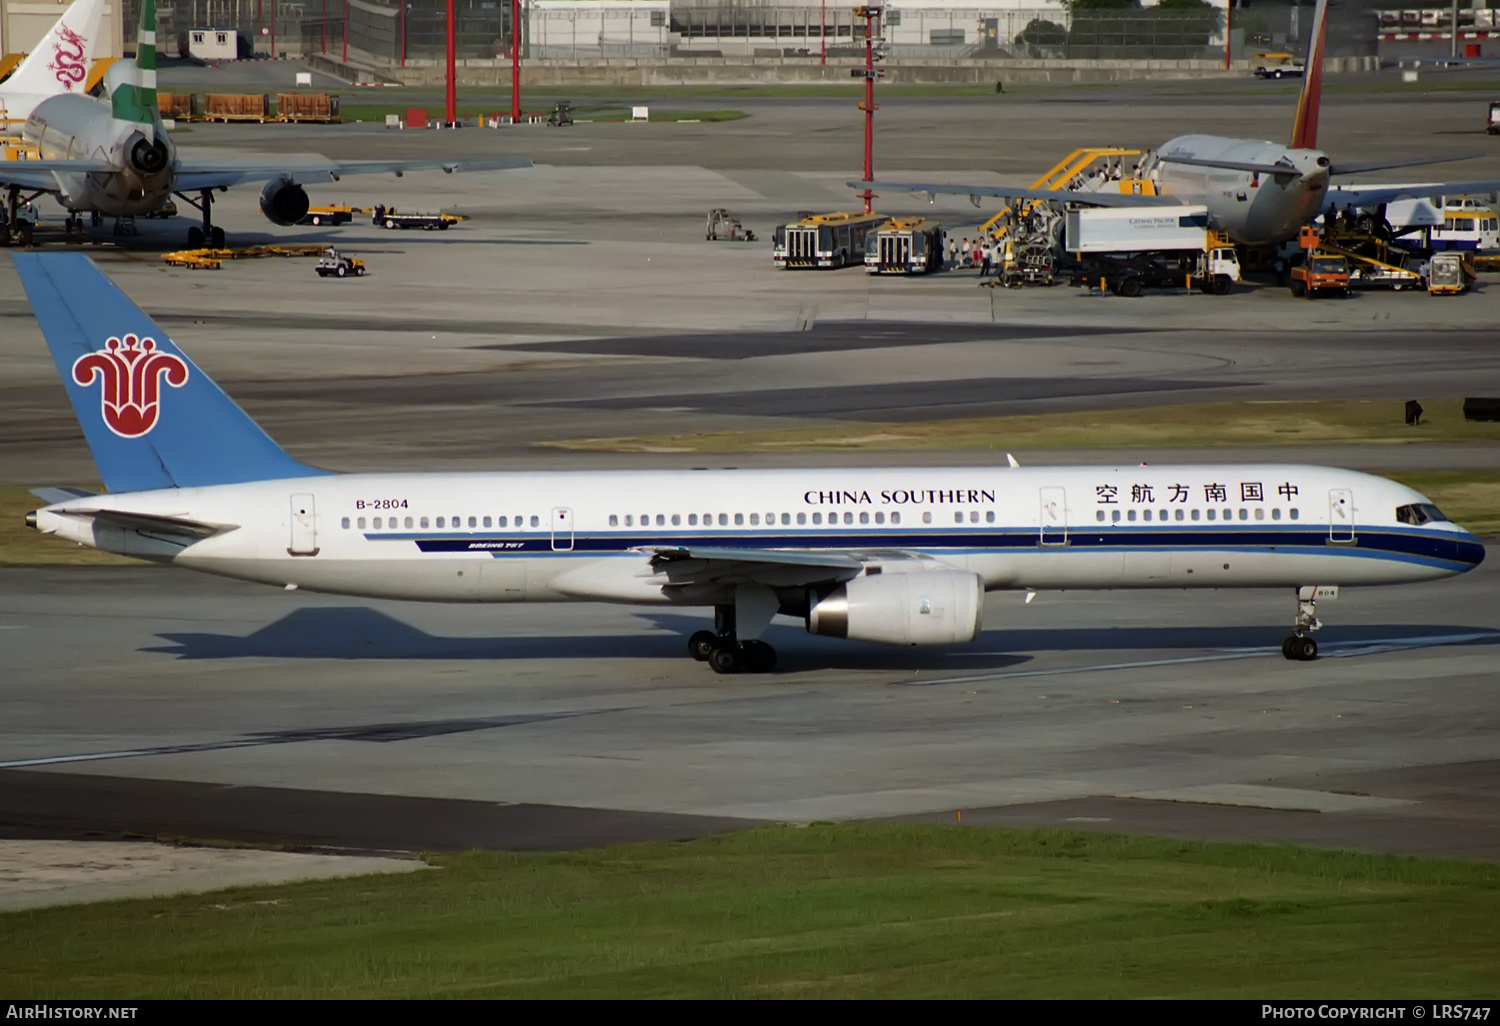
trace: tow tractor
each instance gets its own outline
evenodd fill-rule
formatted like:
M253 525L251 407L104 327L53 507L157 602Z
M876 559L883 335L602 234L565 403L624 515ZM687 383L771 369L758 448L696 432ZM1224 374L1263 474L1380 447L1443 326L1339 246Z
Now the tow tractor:
M755 242L757 237L752 230L744 228L738 218L732 216L727 209L715 208L708 213L706 228L706 239L710 241L721 240Z
M349 276L363 276L366 270L365 261L343 255L335 247L329 247L316 263L316 273L321 277L332 276L342 278Z
M437 214L417 213L399 213L396 208L377 205L373 210L372 224L387 229L403 229L420 228L424 230L445 230L452 225L464 220L463 216L441 213Z

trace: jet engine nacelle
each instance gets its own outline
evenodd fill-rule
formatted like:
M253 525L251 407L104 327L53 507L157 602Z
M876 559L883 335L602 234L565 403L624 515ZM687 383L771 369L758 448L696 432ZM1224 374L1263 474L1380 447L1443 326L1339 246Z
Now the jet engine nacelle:
M166 144L160 139L153 141L148 140L142 135L137 135L131 144L129 151L131 165L138 171L147 175L154 175L166 170L170 157Z
M270 221L278 225L287 226L297 224L310 208L310 200L303 188L288 178L282 178L268 182L261 194L259 201L261 211Z
M976 574L959 571L920 571L916 572L865 575L829 589L816 589L809 592L806 625L809 633L861 641L901 645L933 645L965 643L975 640L982 628L984 581Z

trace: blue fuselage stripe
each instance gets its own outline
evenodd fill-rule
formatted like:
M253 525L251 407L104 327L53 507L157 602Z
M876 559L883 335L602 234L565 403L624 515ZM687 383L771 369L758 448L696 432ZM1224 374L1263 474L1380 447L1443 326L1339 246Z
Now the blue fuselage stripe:
M636 531L577 534L570 539L545 532L502 534L490 532L414 532L366 533L367 539L412 542L424 553L487 553L495 556L543 554L612 555L642 548L670 546L750 549L861 550L899 549L977 553L1013 551L1170 552L1276 552L1337 555L1397 560L1458 569L1474 566L1484 559L1484 547L1470 537L1449 532L1382 528L1359 531L1351 542L1332 541L1326 526L1203 528L1070 528L1063 545L1061 532L1042 545L1036 528L999 528L987 525L970 528L851 530L840 527L809 531L737 533L684 530L646 534Z

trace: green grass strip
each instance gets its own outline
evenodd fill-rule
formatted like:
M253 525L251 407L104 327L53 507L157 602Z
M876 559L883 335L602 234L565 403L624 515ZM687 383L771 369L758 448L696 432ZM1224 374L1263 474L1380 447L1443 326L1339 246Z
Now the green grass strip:
M1475 998L1492 996L1500 957L1500 871L1493 865L1303 849L1036 830L854 824L775 827L678 844L637 845L594 852L532 855L472 853L434 858L435 871L0 914L0 991L16 997L906 997L1160 997Z

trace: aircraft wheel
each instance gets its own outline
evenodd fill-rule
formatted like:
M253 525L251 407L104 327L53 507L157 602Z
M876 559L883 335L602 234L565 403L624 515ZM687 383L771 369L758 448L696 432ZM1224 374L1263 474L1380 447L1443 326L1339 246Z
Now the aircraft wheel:
M700 630L691 635L688 642L688 650L690 655L694 660L702 662L708 661L719 640L718 635L710 631Z
M742 667L742 660L739 648L730 645L716 645L711 652L707 661L712 669L717 673L726 675L738 673Z
M204 234L201 228L195 226L189 228L187 234L187 240L189 248L202 248L204 243Z
M757 640L751 640L743 643L741 647L742 658L746 669L752 673L769 673L773 671L776 665L777 655L774 648L767 643Z
M211 229L209 236L211 240L210 244L211 248L220 249L226 248L226 236L223 229L216 226Z
M1306 636L1296 637L1292 650L1294 657L1300 661L1311 661L1316 659L1318 652L1318 645L1313 638Z
M1297 636L1293 635L1284 639L1281 645L1281 651L1284 658L1290 661L1296 659L1293 649L1293 645L1300 640Z

